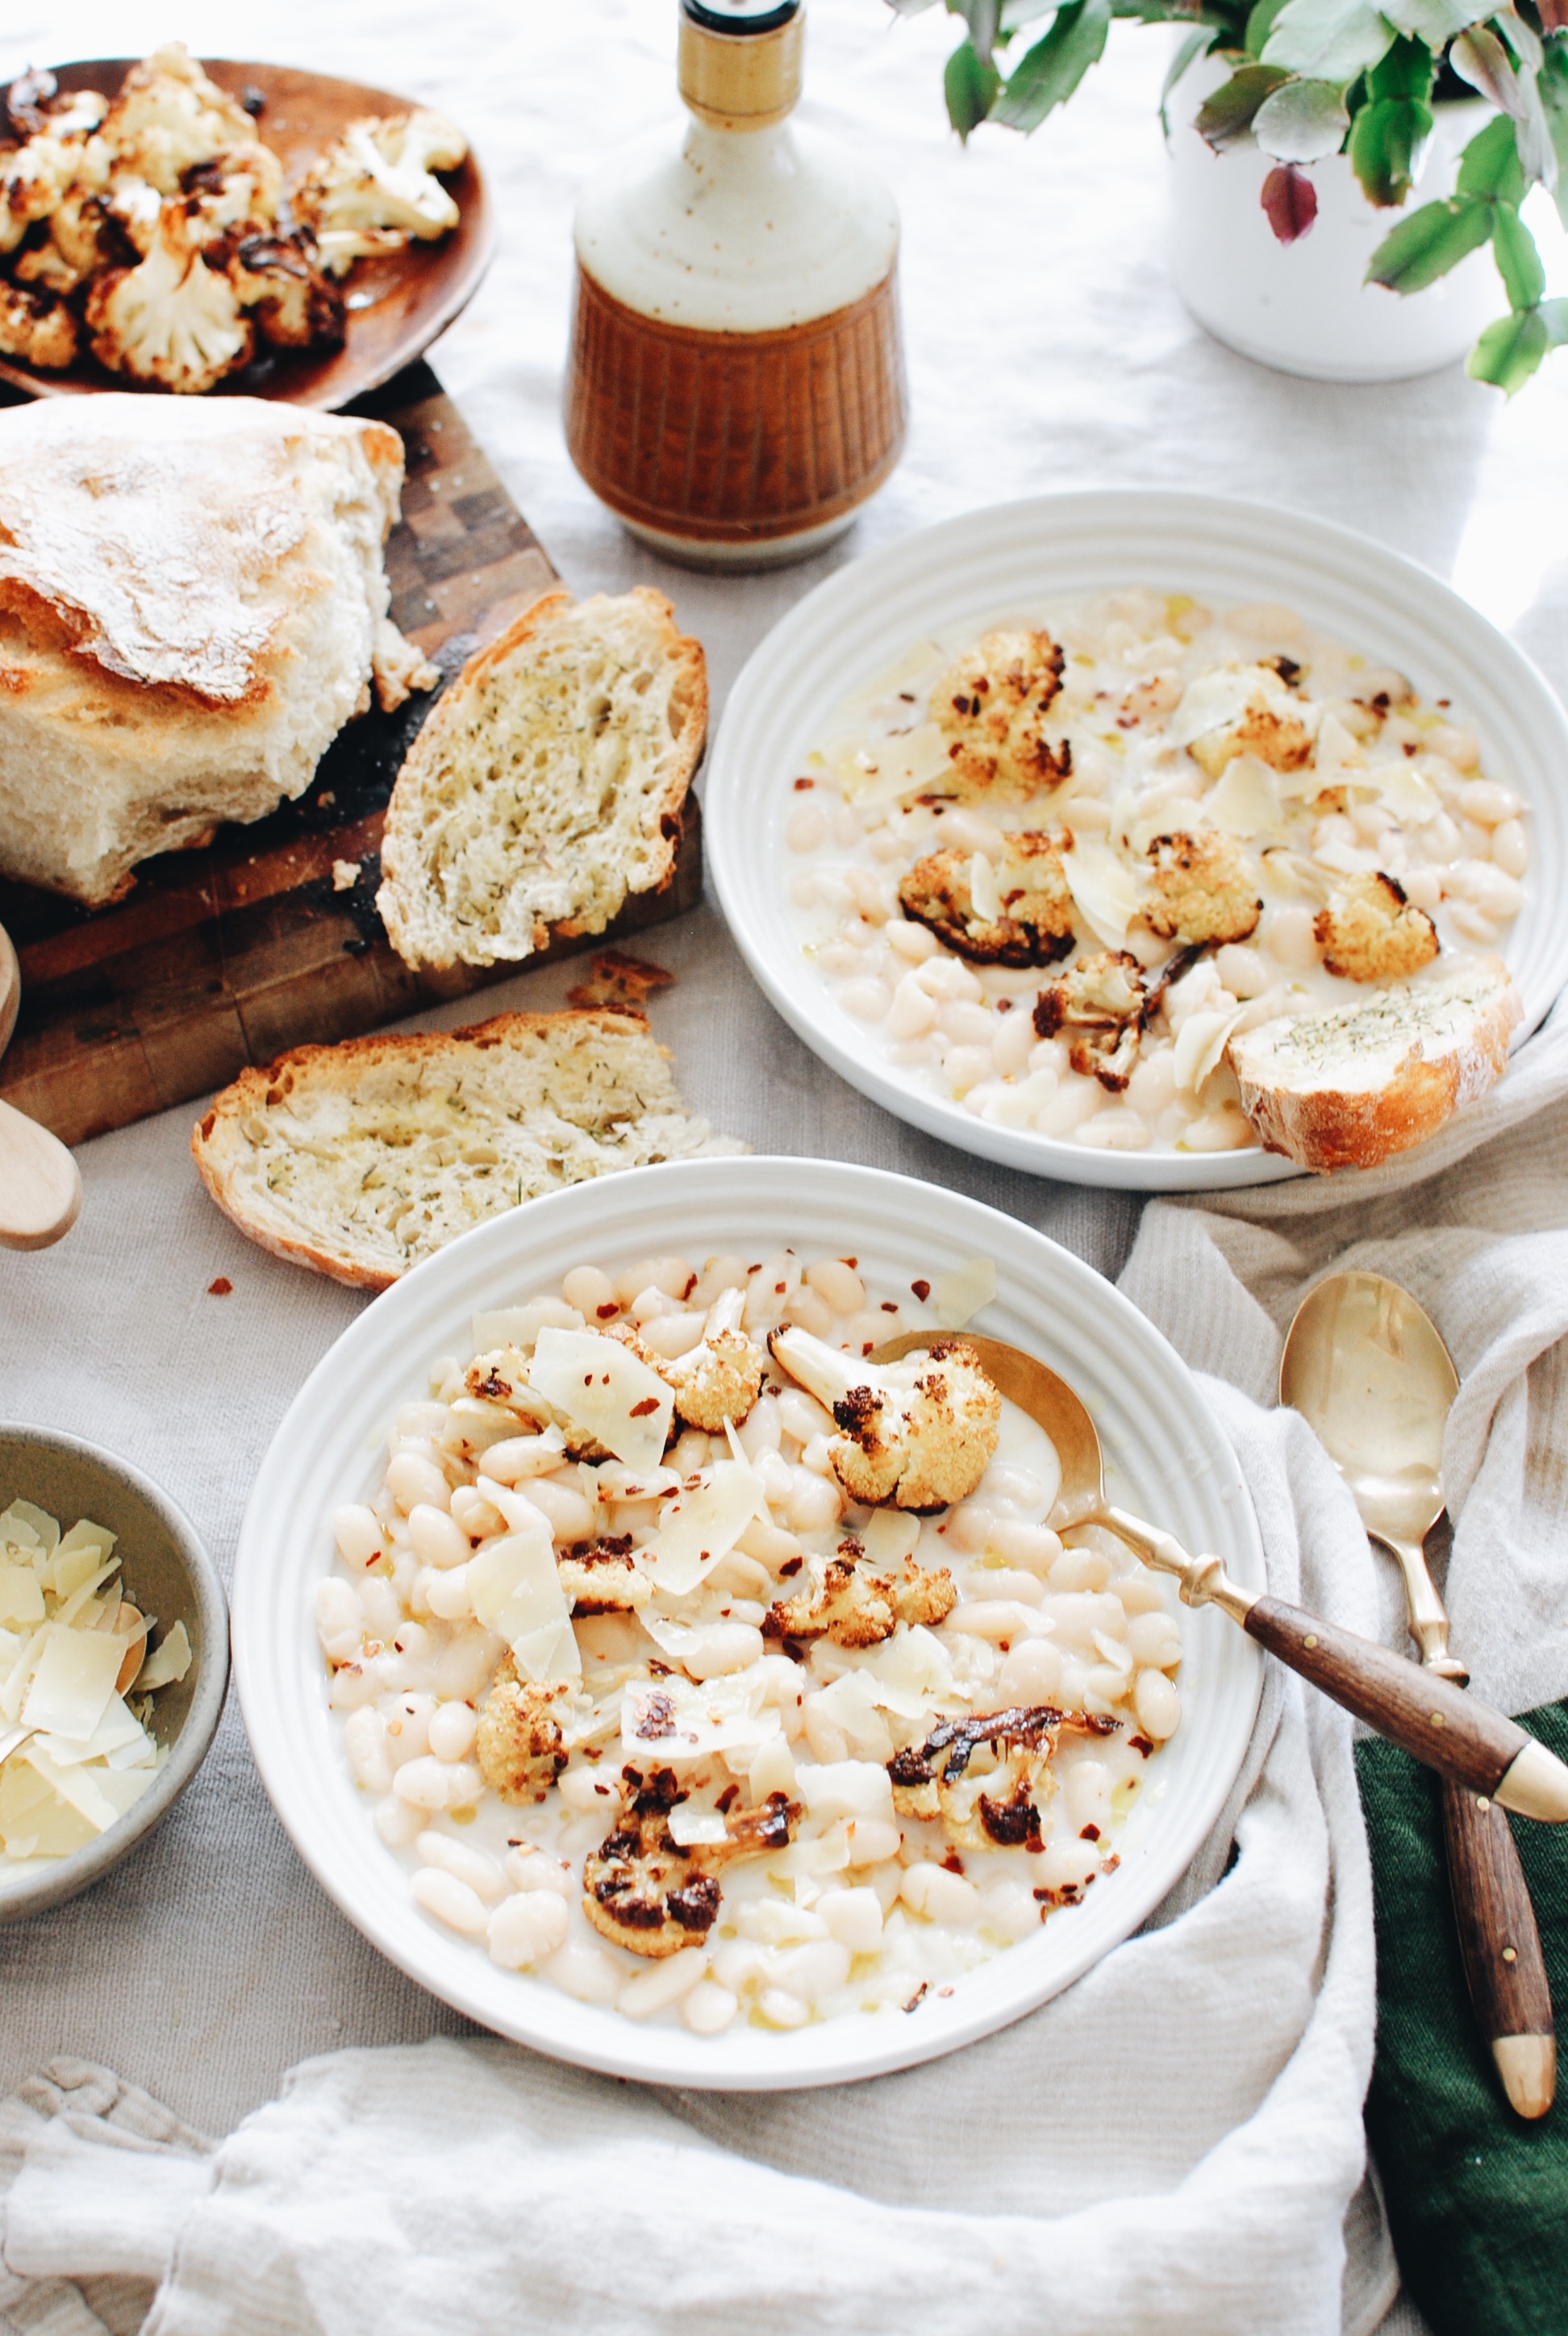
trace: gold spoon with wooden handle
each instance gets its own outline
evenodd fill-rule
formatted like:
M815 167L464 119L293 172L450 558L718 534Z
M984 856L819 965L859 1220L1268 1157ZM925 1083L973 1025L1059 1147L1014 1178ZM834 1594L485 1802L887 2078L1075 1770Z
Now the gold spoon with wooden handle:
M1214 1604L1268 1650L1336 1701L1422 1761L1470 1788L1524 1815L1550 1822L1568 1821L1568 1767L1515 1724L1399 1655L1282 1601L1246 1589L1230 1578L1218 1556L1192 1557L1174 1538L1105 1501L1099 1436L1083 1402L1065 1381L1021 1348L965 1330L960 1336L1000 1392L1041 1426L1055 1445L1063 1475L1057 1501L1048 1521L1059 1533L1094 1523L1110 1530L1154 1570L1174 1575L1185 1604ZM883 1364L956 1334L922 1330L902 1335L878 1347L870 1359Z
M1407 1292L1378 1274L1353 1271L1331 1276L1307 1295L1291 1323L1281 1365L1280 1398L1309 1420L1354 1497L1368 1534L1394 1555L1404 1577L1410 1628L1427 1669L1464 1686L1469 1674L1449 1652L1447 1616L1428 1569L1423 1543L1446 1508L1441 1475L1443 1430L1459 1380L1438 1330ZM1544 2116L1554 2096L1555 2045L1551 1993L1535 1917L1508 1820L1492 1798L1445 1778L1443 1802L1449 1873L1457 1932L1472 2003L1512 2107L1524 2118Z
M76 1221L82 1200L81 1175L72 1153L52 1133L0 1100L0 1247L20 1250L41 1249L61 1239ZM20 1001L20 971L9 936L0 927L0 1054L14 1031Z

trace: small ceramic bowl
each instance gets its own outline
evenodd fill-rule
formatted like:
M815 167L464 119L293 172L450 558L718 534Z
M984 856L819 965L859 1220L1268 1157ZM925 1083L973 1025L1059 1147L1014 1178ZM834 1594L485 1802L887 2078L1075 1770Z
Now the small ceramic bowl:
M229 1670L228 1607L216 1570L191 1523L173 1501L135 1466L74 1436L32 1426L0 1424L0 1511L19 1496L44 1509L67 1527L84 1516L115 1532L125 1591L142 1610L158 1617L158 1640L179 1621L185 1623L195 1658L185 1679L157 1692L151 1730L170 1755L147 1790L127 1813L95 1840L44 1869L30 1866L8 1880L0 1867L0 1924L62 1903L102 1877L163 1818L196 1772L211 1742L225 1698Z

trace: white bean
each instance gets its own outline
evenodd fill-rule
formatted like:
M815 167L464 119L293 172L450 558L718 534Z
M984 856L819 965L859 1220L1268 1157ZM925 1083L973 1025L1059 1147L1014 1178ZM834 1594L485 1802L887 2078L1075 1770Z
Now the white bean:
M802 803L792 808L785 823L785 839L789 849L798 853L805 853L816 851L826 838L827 823L822 812L814 804Z
M967 1927L978 1920L981 1894L971 1882L939 1864L922 1861L906 1868L899 1886L899 1896L918 1916L950 1926Z
M1501 923L1517 916L1523 901L1522 890L1517 881L1499 867L1482 865L1477 872L1471 896L1473 903L1482 913Z
M562 1898L570 1898L574 1894L575 1885L570 1869L542 1852L521 1845L509 1849L503 1863L505 1875L514 1890L524 1893L543 1891Z
M448 1805L448 1771L447 1765L429 1754L420 1754L410 1758L397 1768L393 1788L396 1796L414 1808L431 1811L444 1809Z
M394 1774L386 1751L385 1723L380 1713L372 1708L363 1707L350 1713L345 1726L344 1745L350 1771L361 1789L380 1796L390 1791Z
M1502 821L1493 831L1491 848L1494 863L1509 876L1517 879L1524 875L1528 861L1528 848L1524 826L1516 817Z
M1029 1012L1016 1007L1011 1012L997 1017L991 1041L992 1062L998 1074L1003 1077L1017 1077L1024 1072L1036 1041Z
M1314 931L1314 911L1306 905L1292 902L1266 910L1259 932L1260 944L1282 966L1291 971L1309 970L1320 962L1320 952Z
M443 1473L432 1458L413 1451L400 1451L389 1461L385 1482L399 1510L406 1516L415 1505L424 1503L445 1512L450 1510L451 1490Z
M899 982L893 994L888 1019L889 1035L897 1041L920 1037L936 1026L940 1009L928 987L923 986L914 972L910 972Z
M1063 1546L1057 1534L1048 1527L1019 1518L998 1518L993 1528L989 1546L994 1553L1008 1560L1010 1565L1041 1575L1048 1575Z
M1164 1611L1154 1611L1136 1615L1129 1622L1127 1630L1128 1649L1136 1663L1161 1670L1175 1668L1182 1661L1183 1649L1180 1629L1173 1617Z
M1181 1719L1181 1702L1178 1691L1162 1670L1145 1669L1138 1673L1133 1698L1135 1709L1144 1732L1158 1743L1175 1732Z
M1030 1611L1016 1600L999 1600L994 1602L977 1601L959 1602L948 1617L947 1628L998 1644L1009 1644L1030 1634Z
M1018 1881L1004 1880L989 1884L981 1893L981 1922L1009 1944L1029 1934L1038 1924L1041 1910L1028 1887Z
M706 2036L719 2034L732 2023L738 2010L738 1998L728 1989L705 1977L681 1999L681 2015L685 2024L696 2033Z
M439 1619L450 1621L466 1620L472 1614L469 1589L469 1568L467 1563L433 1576L425 1585L425 1597L431 1613Z
M460 1485L453 1491L450 1512L467 1538L473 1541L488 1538L503 1529L505 1521L499 1510L472 1486ZM485 1456L487 1469L496 1453L504 1451L505 1445L491 1446Z
M562 1803L576 1814L592 1810L603 1812L607 1799L613 1802L616 1796L608 1787L602 1792L594 1768L585 1766L580 1767L569 1767L559 1779L557 1788Z
M831 1335L834 1319L833 1313L821 1297L808 1286L803 1285L784 1306L784 1319L806 1330L812 1335L826 1340Z
M761 1631L751 1625L731 1621L706 1626L697 1630L679 1660L687 1674L698 1681L739 1672L762 1657L765 1647Z
M1463 900L1456 900L1448 904L1448 918L1454 929L1463 939L1483 946L1490 946L1495 939L1495 922L1484 910Z
M758 2012L769 2024L785 2029L792 2029L804 2025L810 2017L808 2006L798 1997L781 1988L769 1986L760 1996L757 2006Z
M428 1731L430 1749L438 1758L450 1763L463 1761L472 1748L475 1738L477 1721L475 1713L466 1701L450 1699L440 1704L431 1719Z
M357 1653L364 1633L362 1606L353 1586L339 1577L327 1577L318 1583L316 1599L316 1621L318 1638L324 1652L332 1660L342 1661Z
M550 1955L541 1975L578 2000L589 2003L605 2003L614 2000L621 1982L620 1968L599 1948L587 1941L566 1943Z
M789 1492L784 1504L785 1521L793 1531L802 1533L830 1529L839 1522L842 1504L838 1487L804 1468L791 1469Z
M340 1505L333 1514L333 1526L338 1550L346 1562L356 1566L369 1566L381 1554L383 1544L382 1527L373 1510L367 1504L355 1503Z
M1036 1576L1008 1566L984 1566L969 1572L965 1582L965 1597L975 1601L1011 1601L1028 1606L1039 1606L1045 1596L1044 1584Z
M408 1849L423 1827L424 1813L390 1795L376 1806L373 1820L378 1836L386 1847L395 1850Z
M811 2002L832 1992L847 1980L852 1958L851 1948L830 1937L781 1952L774 1958L772 1975L776 1985Z
M911 963L923 963L935 955L939 945L934 935L922 924L891 917L884 929L885 938L897 954Z
M527 1498L538 1507L550 1524L552 1539L558 1543L572 1543L589 1539L594 1532L596 1522L595 1512L581 1494L557 1478L541 1477L530 1480Z
M837 1316L848 1316L861 1310L865 1303L864 1288L859 1274L842 1259L830 1259L818 1261L806 1270L805 1280Z
M883 982L874 978L864 978L846 981L839 994L840 1001L845 1011L856 1018L869 1022L880 1022L888 1013L891 1003L891 993Z
M1442 880L1437 871L1430 866L1408 871L1401 880L1407 899L1415 906L1430 914L1438 907L1442 898Z
M617 2000L617 2010L631 2019L647 2019L673 2006L705 1977L709 1959L706 1949L693 1947L683 1950L631 1976L622 1987Z
M467 1536L447 1509L420 1501L409 1511L409 1533L415 1553L425 1565L444 1569L464 1563L472 1553Z
M381 1691L374 1662L351 1662L341 1665L333 1674L328 1689L328 1706L335 1711L352 1712L374 1701Z
M943 1007L939 1017L939 1025L946 1037L967 1046L991 1048L996 1017L987 1005L959 998Z
M464 1935L476 1937L484 1933L489 1918L484 1904L474 1891L451 1873L426 1865L414 1873L412 1884L413 1895L420 1907L443 1923Z
M1488 830L1493 830L1505 822L1516 819L1521 808L1519 797L1506 787L1487 781L1474 781L1461 787L1454 798L1455 807L1462 816Z
M1081 1891L1098 1872L1100 1862L1099 1845L1073 1838L1050 1842L1042 1852L1029 1857L1028 1865L1037 1885L1051 1891Z
M881 1904L874 1890L863 1886L825 1892L816 1909L833 1938L855 1954L877 1952L884 1933Z
M479 1897L490 1903L498 1900L505 1893L506 1883L500 1863L486 1853L431 1829L420 1833L414 1846L422 1864L447 1872L464 1883Z
M595 1267L584 1265L571 1269L563 1278L561 1290L563 1299L589 1324L609 1319L619 1305L614 1284L607 1274Z
M989 1045L959 1044L949 1047L943 1057L943 1066L954 1096L960 1098L989 1074L992 1067Z
M849 1864L855 1868L881 1867L897 1855L901 1844L901 1832L896 1824L881 1819L857 1817L848 1821Z
M434 1698L423 1692L402 1693L387 1699L382 1708L388 1736L388 1755L395 1767L426 1753L428 1747L430 1723L435 1709Z
M1061 1654L1049 1639L1033 1638L1012 1648L1003 1662L997 1681L998 1694L1005 1704L1030 1704L1052 1701L1061 1686L1063 1661Z
M564 1948L569 1927L568 1909L560 1898L541 1893L507 1897L489 1916L485 1926L487 1948L492 1960L502 1968L515 1971L532 1967Z

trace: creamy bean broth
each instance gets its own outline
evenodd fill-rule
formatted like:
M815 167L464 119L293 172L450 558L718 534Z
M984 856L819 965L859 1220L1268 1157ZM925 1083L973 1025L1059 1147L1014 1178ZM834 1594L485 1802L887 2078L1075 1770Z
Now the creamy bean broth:
M981 639L960 632L917 642L897 667L837 711L803 765L784 828L791 917L807 966L863 1030L865 1048L919 1088L959 1102L979 1119L1096 1148L1209 1152L1255 1144L1224 1050L1231 1037L1264 1022L1355 1002L1375 987L1440 978L1502 948L1520 907L1528 848L1521 798L1483 764L1478 743L1446 699L1423 700L1404 676L1315 632L1289 608L1259 605L1216 610L1185 597L1135 589L1013 617ZM1009 904L1041 912L1045 929L1007 923ZM1058 651L1059 676L1020 643Z
M1159 1793L1160 1748L1180 1726L1181 1630L1168 1591L1111 1538L1092 1531L1066 1547L1048 1525L1059 1474L1044 1432L984 1383L995 1441L967 1495L924 1514L851 1496L835 1416L771 1356L769 1332L806 1333L853 1381L873 1346L904 1329L948 1329L995 1293L989 1260L883 1291L863 1281L857 1260L783 1251L767 1258L646 1259L613 1274L580 1265L559 1287L474 1322L474 1359L437 1359L428 1397L396 1414L374 1491L335 1513L337 1565L319 1589L317 1619L341 1749L376 1833L404 1865L418 1906L506 1969L533 1972L579 2000L716 2036L738 2022L784 2031L823 2019L908 2010L1019 1940L1115 1867L1118 1829L1135 1801ZM618 1430L595 1411L598 1456L581 1459L582 1425L539 1398L589 1381L612 1352L634 1362ZM684 1424L677 1405L703 1409L689 1379L661 1409L649 1390L720 1353L731 1371L712 1432ZM648 1402L648 1449L617 1458L603 1441L636 1441L636 1406Z

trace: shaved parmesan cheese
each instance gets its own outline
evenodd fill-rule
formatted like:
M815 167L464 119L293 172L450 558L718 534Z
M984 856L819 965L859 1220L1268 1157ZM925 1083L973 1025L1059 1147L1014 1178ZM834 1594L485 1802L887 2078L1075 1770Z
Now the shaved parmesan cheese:
M89 1572L65 1598L55 1612L54 1620L67 1625L75 1623L82 1629L93 1629L98 1618L97 1611L91 1610L93 1594L119 1568L119 1560L112 1560ZM116 1609L119 1601L117 1595L112 1602Z
M32 1567L0 1562L0 1625L28 1624L42 1621L45 1612L43 1586Z
M522 1305L476 1313L472 1325L475 1353L482 1355L511 1344L526 1353L532 1348L541 1329L548 1327L564 1329L581 1329L583 1320L581 1314L560 1299L541 1298Z
M609 1461L591 1472L595 1480L589 1497L603 1503L615 1503L660 1497L678 1490L683 1480L676 1471L662 1465L648 1469L637 1470Z
M891 1785L885 1767L874 1762L852 1760L818 1765L803 1764L797 1767L797 1790L813 1818L872 1818L891 1821L893 1817Z
M1103 838L1086 834L1076 836L1072 847L1062 854L1062 863L1074 901L1097 939L1106 946L1120 949L1141 902L1131 871Z
M65 1767L54 1762L36 1737L14 1757L28 1767L97 1834L106 1831L122 1811L107 1790L108 1772L76 1766Z
M1167 724L1167 734L1174 745L1185 747L1213 731L1236 724L1254 701L1269 706L1290 696L1274 669L1259 666L1222 667L1199 676L1186 687L1181 704ZM1299 701L1290 701L1299 711Z
M0 1541L25 1550L42 1549L46 1554L54 1550L61 1536L57 1522L34 1504L18 1497L0 1516Z
M674 1394L658 1375L620 1342L587 1329L574 1330L548 1327L540 1329L529 1376L531 1387L629 1467L648 1469L660 1465L672 1416Z
M73 1738L56 1734L40 1733L38 1740L53 1760L62 1766L78 1765L84 1760L101 1758L129 1748L141 1751L152 1748L143 1728L120 1696L113 1694L94 1729L85 1738Z
M661 1593L676 1596L687 1595L734 1545L753 1520L765 1514L763 1481L747 1462L720 1461L703 1473L696 1487L674 1494L662 1508L658 1531L641 1554Z
M1220 779L1197 806L1203 822L1235 836L1264 843L1283 838L1287 832L1283 821L1279 784L1275 773L1256 755L1246 754L1233 757Z
M998 1294L998 1276L994 1260L989 1257L977 1257L947 1272L935 1277L932 1285L932 1305L941 1327L951 1330L962 1328L977 1313L994 1301Z
M1245 1008L1239 1007L1230 1010L1193 1013L1184 1020L1174 1044L1173 1060L1176 1086L1196 1094L1217 1067L1229 1039Z
M920 1517L895 1508L877 1508L858 1533L869 1561L878 1568L901 1563L903 1560L912 1554L922 1529Z
M878 740L873 753L859 742L828 753L828 763L847 801L860 807L895 802L902 795L928 788L947 774L950 760L947 740L935 723L925 723L905 733Z
M969 885L972 905L976 915L988 921L998 920L1005 913L1005 905L993 862L983 852L976 851L971 857L969 871Z
M729 1675L698 1685L672 1674L667 1678L626 1683L621 1720L622 1746L630 1754L668 1765L721 1750L757 1750L782 1732L778 1711L761 1703L766 1682L744 1674Z
M1358 774L1355 784L1373 788L1397 816L1421 825L1439 815L1444 807L1438 792L1421 767L1421 757L1412 761L1401 760L1377 764Z
M549 1528L540 1517L537 1530L514 1532L482 1547L468 1563L466 1577L473 1614L481 1623L509 1642L520 1671L532 1682L580 1677L581 1664L556 1564Z
M955 1682L948 1652L942 1641L923 1626L899 1626L892 1638L881 1644L863 1667L863 1674L873 1680L878 1705L906 1719L924 1717L930 1705L955 1694Z
M1361 744L1332 711L1325 711L1320 722L1314 754L1314 762L1320 787L1333 784L1340 772L1350 769L1358 770L1364 766L1366 758Z
M180 1682L188 1675L193 1657L184 1621L176 1621L159 1647L149 1655L133 1683L133 1693L148 1692L168 1684Z
M43 1641L20 1717L22 1723L45 1732L78 1739L89 1738L103 1716L114 1689L122 1652L112 1637L73 1629L56 1621L44 1626Z
M703 1844L721 1844L729 1838L723 1814L695 1809L682 1803L669 1812L669 1828L671 1836L679 1847L688 1847Z

